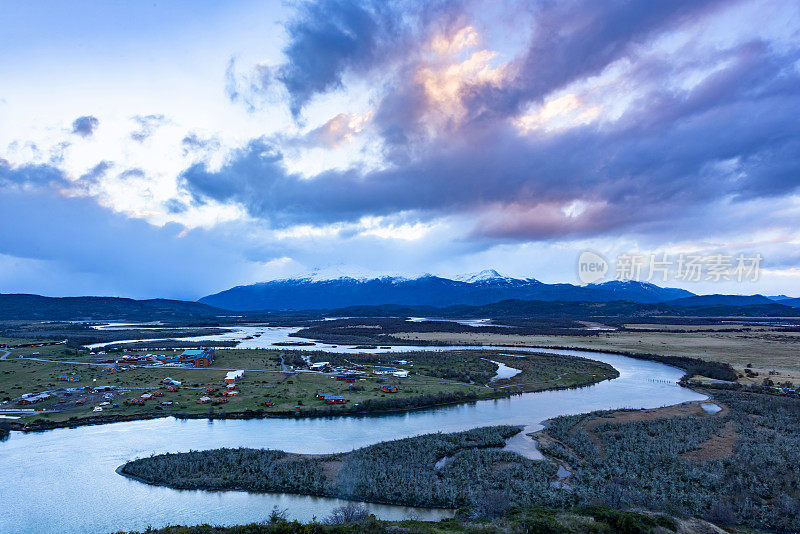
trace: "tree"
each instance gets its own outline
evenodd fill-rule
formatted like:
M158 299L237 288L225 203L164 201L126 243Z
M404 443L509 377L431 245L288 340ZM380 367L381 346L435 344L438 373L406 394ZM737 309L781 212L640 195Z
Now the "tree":
M356 523L364 521L370 518L371 514L364 504L360 503L351 503L335 509L327 517L323 519L323 522L330 524L339 524Z

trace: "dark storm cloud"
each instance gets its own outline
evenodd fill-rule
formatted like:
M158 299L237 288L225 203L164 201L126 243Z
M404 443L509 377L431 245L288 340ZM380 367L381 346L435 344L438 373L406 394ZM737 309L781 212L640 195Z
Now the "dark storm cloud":
M182 173L183 186L200 202L208 199L241 204L251 215L267 219L274 225L352 221L367 215L386 215L406 211L416 212L421 218L471 213L482 221L475 233L490 237L520 239L545 239L568 235L594 235L619 230L675 231L681 227L680 219L726 197L735 201L790 194L800 187L800 124L788 110L800 109L800 77L796 69L787 68L798 59L796 52L778 53L763 43L752 41L697 61L717 69L690 90L678 91L663 88L673 66L657 62L634 71L635 85L648 87L618 120L610 125L576 127L561 133L521 136L504 121L469 122L448 137L432 139L415 148L414 155L378 171L328 171L308 179L287 172L280 149L269 140L259 139L233 154L221 169L212 172L200 163ZM669 27L685 13L680 8L670 16L662 12L664 24ZM561 210L577 199L587 207L569 215ZM604 33L598 44L617 43ZM409 108L396 108L393 112L400 116ZM651 27L658 21L646 18Z
M226 90L232 101L244 100L252 108L256 106L257 94L267 90L274 80L280 81L289 93L291 111L296 117L312 97L341 87L344 74L364 75L376 69L384 73L389 65L400 65L400 73L393 85L392 101L415 105L417 94L402 82L413 78L413 73L403 69L418 60L419 47L425 45L432 31L446 32L450 25L461 19L474 3L468 1L448 2L437 1L403 2L322 0L302 3L286 29L290 41L285 49L286 63L274 69L258 65L247 83L237 80L233 58L226 72ZM613 61L627 54L632 46L646 42L653 34L666 31L688 20L698 18L721 4L721 0L677 0L669 2L651 2L574 0L562 2L539 1L529 2L506 1L503 6L506 16L530 27L532 36L523 54L513 62L514 78L502 88L485 84L465 88L465 96L471 117L515 115L523 106L572 81L597 73ZM386 126L386 134L402 141L406 137L401 122L394 121ZM384 107L385 115L392 111Z
M82 137L90 137L99 125L99 119L93 116L81 116L74 120L72 124L72 133L73 133Z
M279 82L288 93L291 113L296 117L313 97L341 87L346 74L364 75L375 69L384 69L388 64L413 56L418 45L423 42L431 28L444 29L462 10L465 0L386 1L382 0L323 0L301 2L294 16L286 26L289 41L284 51L287 62L274 68L258 64L249 75L241 76L237 74L235 57L231 59L225 73L226 93L232 101L245 103L250 109L256 109L261 95L272 90L274 82Z
M509 83L500 88L488 85L477 86L467 90L470 111L473 116L515 115L528 103L541 100L547 94L576 80L597 74L614 61L629 54L632 46L646 43L655 35L670 31L681 23L699 18L723 3L719 0L675 0L667 2L645 2L625 0L613 0L602 2L591 0L576 0L561 2L538 1L525 8L532 21L532 37L523 56L513 64L515 75Z
M325 0L321 2L310 2L303 4L297 17L287 27L290 41L285 53L288 61L280 70L277 77L286 87L291 97L291 111L296 116L314 94L325 92L340 86L343 73L347 70L363 71L385 59L386 54L402 43L396 41L400 36L400 16L392 8L390 4L382 1L353 2L340 0Z

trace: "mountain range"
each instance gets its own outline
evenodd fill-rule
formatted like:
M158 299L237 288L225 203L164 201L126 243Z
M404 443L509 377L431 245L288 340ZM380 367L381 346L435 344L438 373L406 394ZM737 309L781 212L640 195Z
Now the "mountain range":
M568 284L547 284L532 278L514 278L503 276L493 270L486 270L476 274L452 279L429 275L413 278L392 277L364 278L343 277L332 279L299 278L278 280L236 287L201 298L199 302L220 308L239 311L319 309L330 309L363 305L423 305L441 307L456 305L482 305L510 299L525 300L577 302L607 302L621 300L643 303L657 303L695 296L692 292L681 289L660 287L650 283L633 281L612 281L584 286Z
M203 298L198 302L162 299L139 300L113 297L49 297L27 294L0 294L0 320L40 320L73 321L77 320L194 321L258 320L289 315L316 316L358 316L395 315L451 317L625 315L771 316L790 317L800 315L800 299L785 296L739 295L697 295L682 289L666 288L643 282L615 281L592 285L546 284L531 278L521 279L505 277L492 270L453 279L427 275L414 279L396 277L319 279L309 278L281 280L237 287Z

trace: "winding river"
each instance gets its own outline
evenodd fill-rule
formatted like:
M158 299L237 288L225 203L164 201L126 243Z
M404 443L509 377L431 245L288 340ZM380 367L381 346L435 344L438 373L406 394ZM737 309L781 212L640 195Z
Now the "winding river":
M546 349L515 349L582 356L608 363L620 372L619 378L584 388L523 394L510 398L387 415L304 419L208 420L167 418L28 433L14 432L0 446L0 533L106 532L136 530L173 524L238 524L265 520L274 505L288 510L288 517L304 521L323 517L344 502L334 499L281 494L257 494L233 491L215 492L176 490L146 485L116 474L114 469L129 460L158 453L230 447L272 448L301 453L326 453L346 451L387 440L434 432L453 432L481 426L503 424L524 425L528 432L540 429L542 421L552 417L604 409L651 408L707 398L676 383L684 372L663 364L599 352ZM380 518L395 519L412 516L430 520L447 516L450 512L369 504L370 510ZM522 433L509 441L509 448L530 456L536 456L535 444ZM392 351L449 350L466 347L392 347ZM283 337L287 332L260 328L266 338ZM327 349L332 346L319 344L309 350ZM252 347L254 338L245 342Z

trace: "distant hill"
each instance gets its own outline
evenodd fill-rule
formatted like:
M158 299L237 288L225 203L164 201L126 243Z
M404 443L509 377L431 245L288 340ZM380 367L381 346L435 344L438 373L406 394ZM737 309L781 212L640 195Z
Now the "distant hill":
M775 304L776 301L761 295L752 295L748 296L742 295L730 295L712 294L714 295L691 296L669 301L667 303L672 305L681 306L741 306L764 305ZM777 303L785 305L787 303L783 300Z
M230 313L202 303L162 299L139 300L111 297L64 297L58 298L27 294L0 294L0 320L114 320L118 319L150 321L155 320L186 320L213 317Z
M306 278L278 280L233 288L201 298L199 302L226 309L245 311L275 310L330 309L352 306L389 305L433 306L480 305L511 299L578 302L606 302L618 300L653 303L693 296L691 292L682 289L666 288L643 282L610 282L585 286L566 284L546 284L532 278L520 279L502 276L492 269L474 275L453 279L429 275L413 279L397 277L366 278L362 279L347 277L325 280Z
M685 306L666 303L640 303L628 301L594 302L569 302L514 300L506 300L500 302L474 306L462 305L439 308L428 306L399 306L395 305L375 306L355 306L329 311L324 314L331 317L407 317L412 316L434 318L501 318L505 317L526 318L624 318L687 317L800 317L800 310L780 303L741 305L709 305Z

